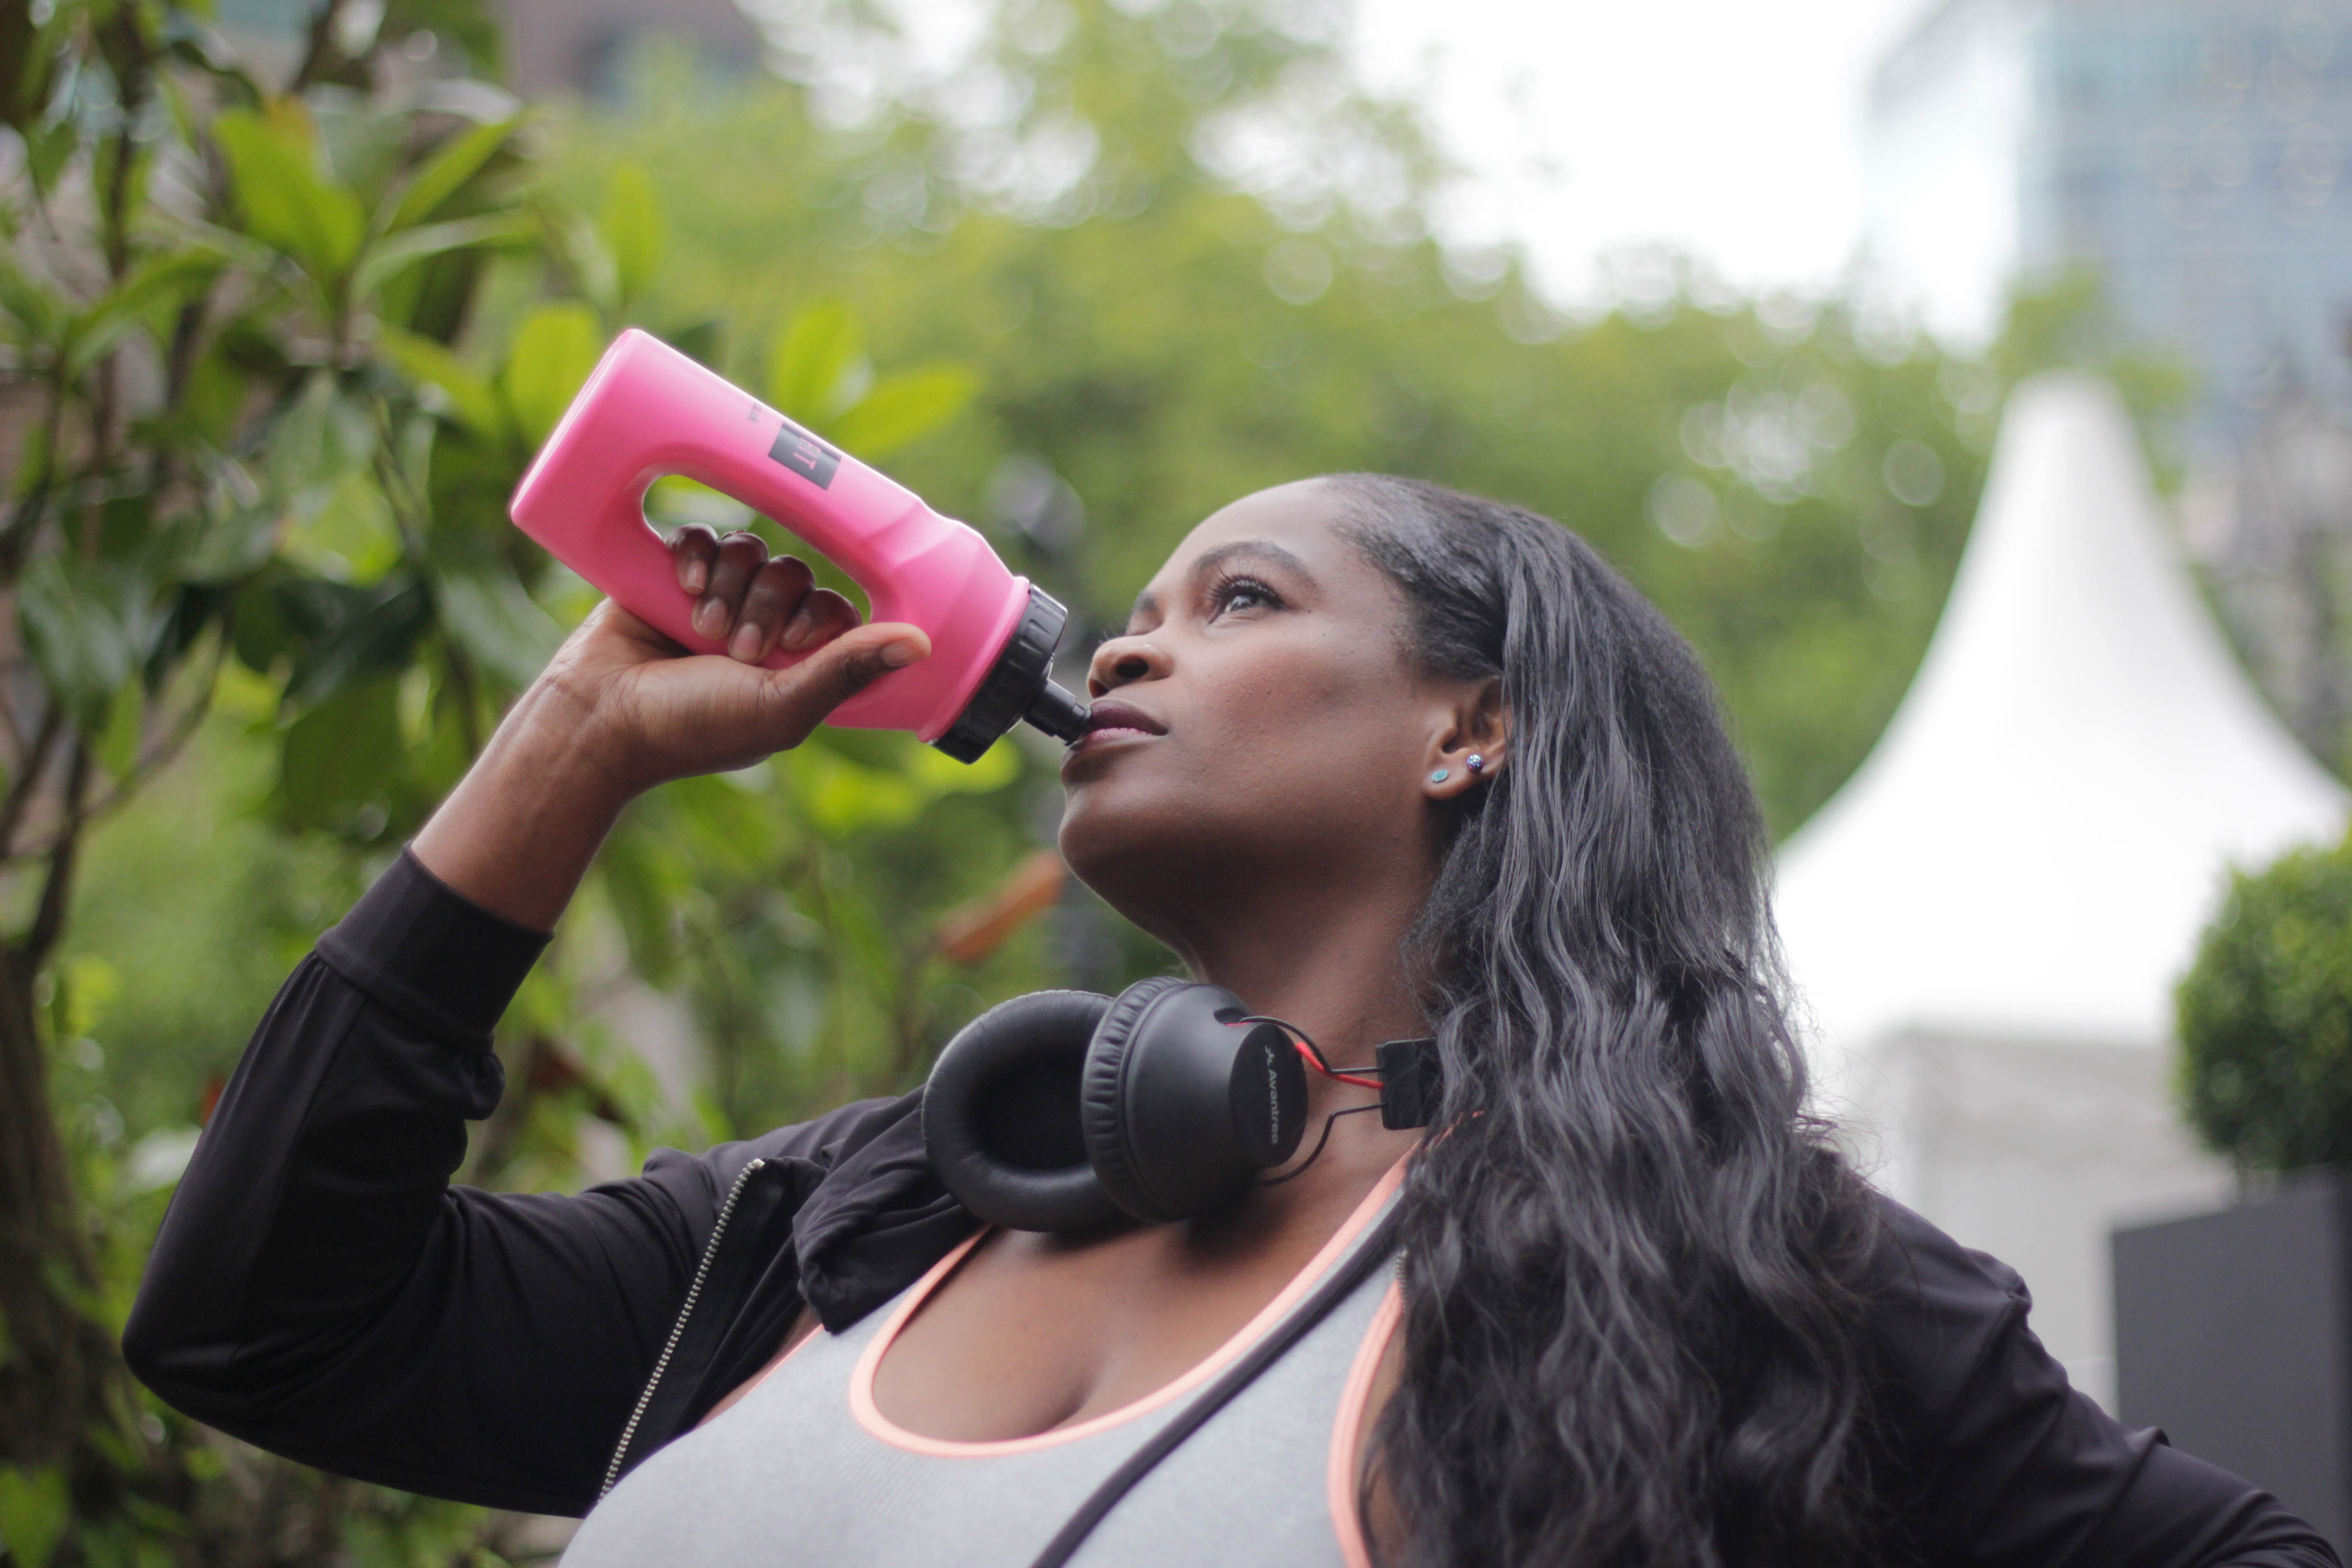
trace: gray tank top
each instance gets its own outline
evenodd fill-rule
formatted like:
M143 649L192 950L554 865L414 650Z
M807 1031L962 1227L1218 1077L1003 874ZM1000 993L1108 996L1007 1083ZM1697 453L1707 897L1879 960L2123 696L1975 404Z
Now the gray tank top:
M948 1442L902 1431L873 1405L873 1373L902 1326L979 1239L965 1243L902 1294L841 1334L814 1333L723 1415L673 1442L626 1476L585 1518L561 1568L635 1568L679 1563L704 1568L887 1568L942 1563L967 1568L1025 1568L1103 1480L1182 1411L1213 1377L1289 1318L1319 1280L1347 1265L1395 1196L1402 1162L1298 1276L1258 1316L1200 1365L1146 1399L1074 1426L1005 1442ZM1368 1568L1354 1510L1359 1441L1371 1383L1402 1304L1392 1268L1372 1268L1334 1310L1129 1490L1070 1559L1079 1568Z

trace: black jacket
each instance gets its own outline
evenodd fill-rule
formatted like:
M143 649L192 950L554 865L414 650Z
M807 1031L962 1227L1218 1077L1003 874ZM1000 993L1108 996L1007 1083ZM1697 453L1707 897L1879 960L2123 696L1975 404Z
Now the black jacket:
M694 1156L659 1152L640 1176L568 1196L495 1194L447 1184L465 1150L464 1121L490 1111L503 1084L489 1032L544 942L450 893L405 855L291 975L247 1049L171 1205L123 1343L135 1372L177 1408L256 1444L321 1468L412 1490L518 1510L580 1514L606 1480L683 1431L771 1356L804 1302L838 1331L902 1289L974 1227L927 1166L919 1132L919 1095L853 1104L812 1122ZM2110 1420L2067 1383L2027 1327L2028 1294L2014 1273L1889 1203L1867 1331L1881 1373L1879 1477L1918 1556L1932 1563L2321 1567L2336 1561L2326 1545L2263 1492Z

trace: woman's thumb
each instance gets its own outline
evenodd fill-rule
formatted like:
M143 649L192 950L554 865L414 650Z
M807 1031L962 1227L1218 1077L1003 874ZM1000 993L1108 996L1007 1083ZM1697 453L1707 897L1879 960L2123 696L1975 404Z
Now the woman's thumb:
M921 628L905 623L882 623L856 627L824 645L793 670L803 699L818 704L820 718L886 674L920 661L931 655L931 643Z

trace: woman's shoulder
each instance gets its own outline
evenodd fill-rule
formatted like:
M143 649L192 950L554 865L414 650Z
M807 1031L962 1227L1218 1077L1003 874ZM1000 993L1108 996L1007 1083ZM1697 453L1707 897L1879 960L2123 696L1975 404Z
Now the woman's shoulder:
M2065 1563L2085 1568L2207 1568L2213 1564L2315 1565L2336 1562L2323 1541L2258 1487L2168 1447L2159 1431L2126 1429L2071 1383L2031 1328L2032 1294L2018 1272L1992 1256L1968 1247L1901 1204L1875 1194L1876 1233L1856 1282L1874 1379L1869 1426L1875 1488L1895 1511L1902 1533L1921 1560L1931 1563Z
M2031 1332L2031 1290L2017 1271L1990 1255L1968 1247L1922 1216L1888 1196L1872 1193L1875 1236L1855 1286L1864 1306L1865 1336L1877 1363L1882 1388L1927 1415L1965 1399L1990 1362L2007 1352L2023 1352L2027 1363L2047 1363L2046 1371L2063 1392L2065 1377Z
M1866 1197L1876 1226L1876 1243L1870 1264L1876 1286L1902 1290L1935 1286L1969 1289L1990 1289L2007 1297L2024 1292L2025 1284L2019 1273L1999 1258L1966 1246L1919 1214L1874 1186Z

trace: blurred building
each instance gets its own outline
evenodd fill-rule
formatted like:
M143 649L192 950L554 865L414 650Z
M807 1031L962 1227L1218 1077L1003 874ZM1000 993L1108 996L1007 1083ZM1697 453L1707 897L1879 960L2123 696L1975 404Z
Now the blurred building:
M495 0L503 30L508 85L527 100L571 94L611 98L623 88L631 62L647 48L666 46L688 49L705 72L721 77L759 68L767 53L762 35L734 0ZM218 0L216 18L225 34L267 70L280 74L292 70L320 0ZM363 24L371 33L383 8L381 0L358 0L347 7L346 26Z
M1980 340L1996 323L2001 296L2013 279L2084 262L2100 270L2122 318L2145 343L2181 355L2203 378L2197 431L2227 446L2251 432L2281 395L2298 387L2336 406L2352 406L2352 366L2345 352L2352 306L2352 194L2340 190L2352 142L2352 0L1940 0L1883 62L1873 83L1866 149L1871 199L1866 241L1874 265L1942 331Z
M524 98L541 98L569 91L607 98L621 89L631 60L646 47L665 45L690 48L705 70L722 75L757 68L766 54L762 37L734 0L499 0L505 26L509 84Z
M2220 901L2225 871L2344 831L2346 794L2297 744L2246 679L2206 609L2158 508L2129 418L2104 383L2067 374L2025 383L2007 411L1981 508L1944 615L1911 689L1864 767L1781 851L1776 896L1790 972L1813 1024L1810 1039L1825 1108L1841 1118L1882 1187L1959 1238L2017 1267L2035 1296L2032 1325L2084 1389L2114 1408L2108 1234L2118 1224L2210 1207L2227 1194L2226 1170L2195 1148L2171 1103L2171 990Z

